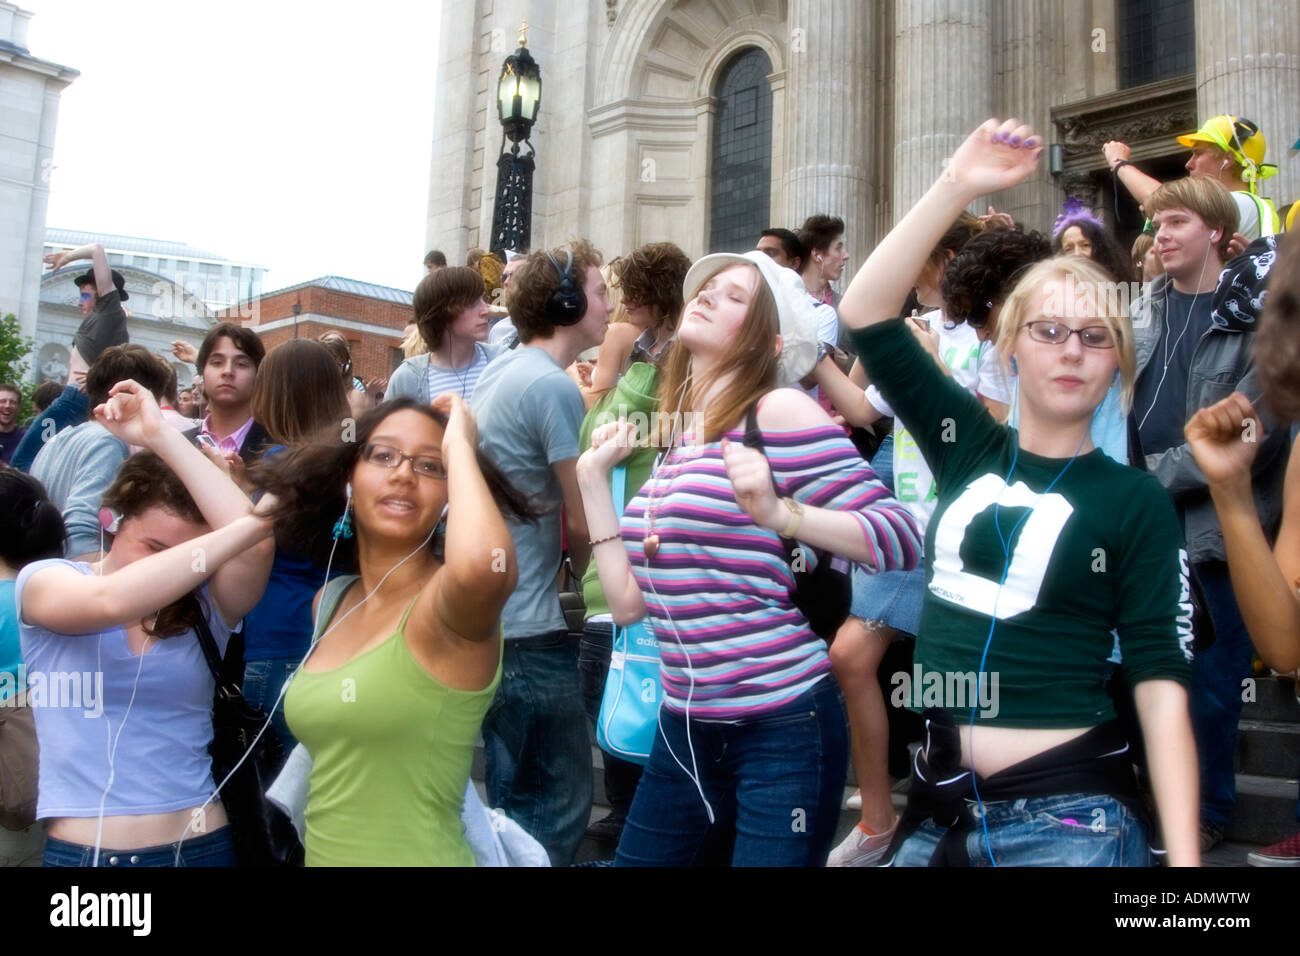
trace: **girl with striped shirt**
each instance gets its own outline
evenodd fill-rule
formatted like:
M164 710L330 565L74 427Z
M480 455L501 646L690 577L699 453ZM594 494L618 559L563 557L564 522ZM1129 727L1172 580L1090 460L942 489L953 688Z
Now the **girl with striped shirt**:
M624 627L645 618L660 644L663 699L655 742L618 848L621 865L688 865L727 856L734 865L822 865L831 847L847 765L847 719L825 646L793 602L794 577L779 537L795 538L810 551L794 559L812 562L812 547L848 557L870 570L907 569L918 564L920 548L915 521L888 493L845 436L812 399L790 386L808 373L816 357L816 317L796 275L757 253L711 255L695 263L686 279L687 301L674 350L660 379L660 409L670 414L667 452L619 519L607 482L608 471L631 452L633 425L615 422L598 429L577 467L600 581L616 623ZM754 405L766 453L741 444Z

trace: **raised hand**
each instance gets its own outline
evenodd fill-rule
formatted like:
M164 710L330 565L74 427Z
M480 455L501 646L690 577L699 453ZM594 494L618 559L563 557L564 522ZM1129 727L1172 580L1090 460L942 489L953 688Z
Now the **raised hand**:
M163 418L153 394L133 380L128 379L117 383L110 389L108 401L97 406L93 411L93 417L114 435L129 445L151 448L154 438L170 427Z
M1116 163L1121 160L1129 161L1131 154L1130 147L1125 143L1118 141L1109 141L1103 145L1102 150L1108 166L1113 169Z
M64 265L68 261L67 256L67 251L52 252L47 254L42 258L45 265L49 266L52 271L56 271Z
M1258 449L1261 427L1251 402L1241 393L1234 392L1226 398L1197 412L1185 426L1185 435L1197 464L1211 486L1250 485L1250 470Z
M773 485L770 466L764 454L755 449L731 443L727 438L722 440L723 460L736 502L759 526L777 529L784 527L788 513L778 499Z
M1033 172L1043 148L1043 141L1029 126L1012 119L1001 122L990 118L968 136L951 158L942 178L956 183L972 197L998 192L1022 182Z
M180 340L176 340L171 343L170 349L173 355L180 361L190 364L197 364L198 355L198 351L196 347L190 343Z
M447 415L448 422L444 432L442 447L444 466L448 460L451 447L460 441L476 450L478 442L477 424L472 412L459 393L447 392L436 397L431 404L433 409Z
M630 455L637 445L637 430L635 424L624 419L603 424L592 431L591 448L581 455L577 466L580 471L607 473Z

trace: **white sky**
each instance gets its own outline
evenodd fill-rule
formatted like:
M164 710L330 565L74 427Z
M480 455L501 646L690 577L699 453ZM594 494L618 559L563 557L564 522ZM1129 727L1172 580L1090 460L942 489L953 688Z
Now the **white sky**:
M81 71L61 97L46 226L187 242L216 254L267 266L266 291L329 273L410 290L421 278L441 0L312 0L226 0L220 4L174 0L18 0L20 6L34 12L27 43L32 55Z

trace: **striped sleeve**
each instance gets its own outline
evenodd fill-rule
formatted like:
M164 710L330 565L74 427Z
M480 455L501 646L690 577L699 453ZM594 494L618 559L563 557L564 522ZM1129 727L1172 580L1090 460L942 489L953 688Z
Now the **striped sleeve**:
M912 513L895 499L840 429L832 424L810 428L777 432L764 432L763 441L774 478L782 495L792 497L806 505L851 513L857 519L872 555L871 564L862 564L867 571L910 570L921 564L923 550L921 535Z

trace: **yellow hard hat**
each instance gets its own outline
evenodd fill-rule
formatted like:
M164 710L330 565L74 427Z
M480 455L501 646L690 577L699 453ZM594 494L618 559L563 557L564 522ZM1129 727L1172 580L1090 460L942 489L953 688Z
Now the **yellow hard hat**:
M1290 209L1286 218L1285 226L1286 232L1291 232L1295 224L1297 217L1297 211L1300 210L1300 199L1292 204Z
M1230 115L1219 115L1210 119L1196 132L1179 136L1176 140L1183 146L1194 149L1197 143L1209 143L1229 153L1242 168L1242 179L1254 193L1257 180L1269 178L1277 173L1277 166L1263 163L1266 147L1264 135L1253 121Z

